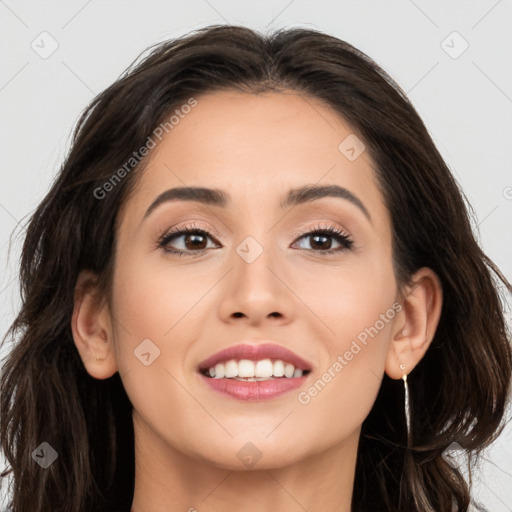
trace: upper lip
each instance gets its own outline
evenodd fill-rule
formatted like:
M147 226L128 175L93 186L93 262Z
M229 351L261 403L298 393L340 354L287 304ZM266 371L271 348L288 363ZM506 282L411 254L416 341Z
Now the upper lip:
M230 360L239 360L246 359L255 361L265 359L281 360L293 364L296 369L301 369L304 371L311 371L311 364L290 350L280 345L273 343L256 344L242 343L227 348L216 353L201 362L199 366L200 371L206 370L214 366L219 363L226 362Z

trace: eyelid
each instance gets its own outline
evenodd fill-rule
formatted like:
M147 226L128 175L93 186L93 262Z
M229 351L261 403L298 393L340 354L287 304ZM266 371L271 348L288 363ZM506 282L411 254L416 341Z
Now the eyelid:
M295 238L299 238L305 235L311 234L313 232L327 230L325 231L334 230L338 231L346 237L350 239L352 238L349 232L344 227L339 226L332 222L321 222L307 228L299 230L294 236Z
M181 223L177 223L170 227L163 229L159 229L155 236L160 240L172 234L176 234L183 231L193 232L198 231L202 231L212 238L216 238L217 239L222 237L215 228L209 225L202 225L197 223L202 221L191 221L189 222Z

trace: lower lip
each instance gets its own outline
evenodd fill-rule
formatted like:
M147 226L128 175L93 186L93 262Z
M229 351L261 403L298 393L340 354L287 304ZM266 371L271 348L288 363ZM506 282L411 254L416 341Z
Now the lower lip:
M247 382L224 378L220 379L210 378L201 374L200 376L210 388L222 394L239 400L258 401L263 401L275 398L297 388L303 385L307 376L292 378L283 378L264 381L259 381Z

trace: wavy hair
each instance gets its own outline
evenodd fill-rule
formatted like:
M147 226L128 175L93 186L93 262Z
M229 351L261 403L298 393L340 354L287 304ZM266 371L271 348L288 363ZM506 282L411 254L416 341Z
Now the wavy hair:
M358 453L352 509L391 512L467 511L471 501L470 488L459 470L447 462L442 454L454 442L476 456L500 433L511 379L512 357L500 286L512 291L512 287L479 246L471 229L471 209L416 111L399 86L371 58L344 41L318 31L299 28L283 29L264 35L242 26L210 26L148 48L113 84L92 100L77 122L69 152L48 194L32 215L26 231L20 265L21 309L6 336L16 341L3 363L0 385L0 441L8 464L1 476L10 475L13 512L89 512L93 510L129 510L133 494L134 468L132 408L118 374L100 382L87 374L74 344L70 324L78 273L86 268L98 275L105 296L109 298L116 243L116 220L147 159L135 163L103 199L97 193L146 141L156 127L189 98L224 90L236 90L254 94L270 91L292 91L321 101L347 121L369 151L379 186L391 215L393 262L397 283L403 287L418 268L427 266L438 274L444 292L441 318L431 346L410 377L412 437L407 443L402 384L385 376L375 404L363 424ZM47 442L58 452L58 462L43 470L30 456L41 442Z

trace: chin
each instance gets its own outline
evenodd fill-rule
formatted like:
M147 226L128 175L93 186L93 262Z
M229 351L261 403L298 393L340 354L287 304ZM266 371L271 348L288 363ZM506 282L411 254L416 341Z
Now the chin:
M304 443L300 443L294 442L292 446L286 445L277 438L272 441L256 438L252 442L250 436L244 436L242 441L240 438L232 439L227 443L222 443L216 444L215 448L207 450L207 453L197 453L197 457L216 467L231 471L243 471L266 470L277 469L289 466L299 462L309 456L311 450L306 450Z

